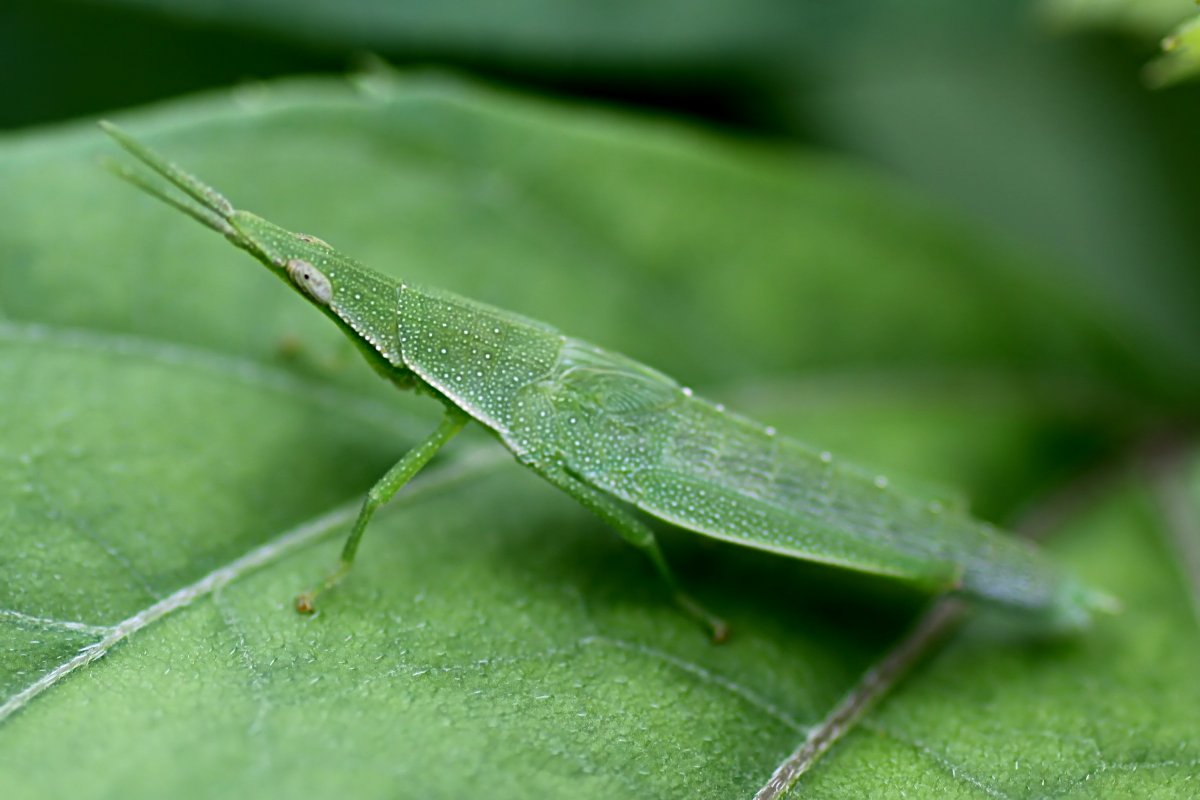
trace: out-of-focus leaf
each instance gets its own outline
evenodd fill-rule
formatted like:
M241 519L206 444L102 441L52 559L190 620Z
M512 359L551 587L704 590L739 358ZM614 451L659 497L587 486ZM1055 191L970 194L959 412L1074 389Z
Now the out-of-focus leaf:
M941 1L929 4L894 4L867 18L854 40L831 54L819 87L792 95L795 117L823 130L828 138L881 163L924 190L951 203L1000 234L1056 255L1060 260L1040 277L1100 308L1112 330L1136 352L1158 386L1192 408L1200 392L1200 274L1194 267L1200 242L1192 211L1200 200L1196 192L1194 147L1183 131L1194 130L1196 103L1146 91L1140 76L1144 55L1126 54L1080 37L1052 36L1031 21L1023 4L988 2L966 4Z
M1147 66L1147 80L1154 86L1161 87L1192 78L1200 73L1200 17L1193 17L1179 25L1162 42L1163 54Z
M16 127L40 122L100 114L113 108L129 106L204 88L289 73L309 73L321 70L345 70L348 57L280 39L270 39L226 25L198 26L159 15L98 2L63 0L4 0L0 10L0 128Z
M305 0L296 3L279 0L247 0L234 4L213 0L102 0L106 5L138 9L207 23L270 32L279 36L311 42L324 49L333 46L366 49L389 54L435 50L468 58L529 63L539 61L571 62L582 66L606 64L624 66L744 61L755 59L763 47L782 48L797 34L811 47L831 28L861 14L871 3L855 2L834 5L784 0L752 0L748 2L671 0L661 3L605 5L583 0L560 3L530 0L509 3L500 14L491 4L479 1L436 5L412 0Z
M1195 0L1042 0L1038 5L1039 16L1053 24L1065 28L1089 26L1102 26L1131 31L1153 39L1160 38L1164 31L1181 22L1195 11Z

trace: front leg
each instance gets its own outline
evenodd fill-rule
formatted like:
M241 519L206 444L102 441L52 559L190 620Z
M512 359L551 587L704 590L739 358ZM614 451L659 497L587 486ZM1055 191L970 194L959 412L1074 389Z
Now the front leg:
M314 603L317 596L335 587L351 569L361 538L375 510L389 500L430 461L435 454L462 428L470 418L457 407L447 404L443 418L437 429L426 439L412 448L369 490L350 534L345 543L337 566L318 588L306 591L297 596L294 607L301 613L312 613L315 609Z

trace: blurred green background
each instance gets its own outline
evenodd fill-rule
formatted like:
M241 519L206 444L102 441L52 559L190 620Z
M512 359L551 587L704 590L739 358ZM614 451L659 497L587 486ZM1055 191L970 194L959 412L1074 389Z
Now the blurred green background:
M608 8L586 2L551 4L530 0L496 11L486 4L439 5L399 2L306 3L124 0L77 2L9 1L1 11L0 40L4 87L0 124L8 129L105 113L211 87L242 86L294 74L338 74L383 60L398 67L452 70L534 93L682 119L700 128L861 159L997 239L1046 257L1035 279L1094 308L1147 374L1166 395L1190 400L1200 388L1193 342L1200 340L1200 276L1193 265L1198 158L1192 140L1199 89L1186 83L1161 92L1147 91L1143 67L1157 54L1157 39L1192 12L1188 2L1123 3L1118 0L956 3L933 0L915 4L854 0L849 2L651 3Z
M1007 619L975 618L808 772L787 797L1191 797L1199 780L1200 463L1194 439L1200 399L1200 83L1187 83L1187 46L1164 68L1158 41L1196 12L1190 1L714 0L420 3L401 0L5 0L0 11L0 797L312 796L401 797L750 797L919 616L925 598L899 586L663 533L687 584L734 621L735 641L714 649L662 599L648 569L588 517L469 436L429 485L380 519L344 601L311 621L287 613L287 598L330 560L354 499L436 418L429 404L382 387L326 325L221 241L132 193L96 165L112 149L93 124L110 116L266 218L319 235L375 268L517 310L650 363L782 431L884 471L899 485L946 487L985 519L1043 537L1058 559L1120 597L1126 610L1073 642L1044 641ZM225 568L234 580L149 623L147 612ZM308 527L322 528L320 545L280 549L253 572L238 560ZM100 642L106 658L77 670L77 652Z

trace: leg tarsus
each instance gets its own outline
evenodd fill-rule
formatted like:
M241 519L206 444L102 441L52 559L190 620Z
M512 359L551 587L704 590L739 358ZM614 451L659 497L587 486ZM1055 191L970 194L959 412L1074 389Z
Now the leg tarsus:
M297 612L303 614L310 615L315 612L315 598L314 593L312 590L299 593L294 600L294 605Z
M338 565L317 588L304 591L297 595L294 601L295 610L302 614L313 614L316 610L316 598L335 588L350 570L352 562L340 557Z
M730 628L727 622L711 613L687 593L677 590L674 595L674 601L682 610L698 622L705 628L714 644L721 644L728 640L730 633Z

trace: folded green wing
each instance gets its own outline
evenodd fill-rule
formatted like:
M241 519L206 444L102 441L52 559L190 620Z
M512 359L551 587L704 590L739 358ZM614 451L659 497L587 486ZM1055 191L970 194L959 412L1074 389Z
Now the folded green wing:
M576 340L566 340L554 372L525 391L526 420L542 443L553 442L569 470L587 482L669 522L703 534L786 555L907 579L932 588L953 588L1007 605L1041 609L1055 603L1061 577L1058 570L1032 547L935 500L898 491L884 476L874 475L780 435L769 428L702 399L663 374L627 358Z

